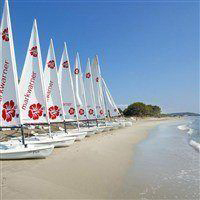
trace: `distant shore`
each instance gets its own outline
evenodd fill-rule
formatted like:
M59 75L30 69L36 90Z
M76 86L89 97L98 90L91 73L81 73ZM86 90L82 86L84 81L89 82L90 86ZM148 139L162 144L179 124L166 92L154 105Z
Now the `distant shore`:
M3 200L6 199L104 199L117 198L118 194L123 183L123 179L132 161L134 149L134 145L147 137L150 130L161 123L164 123L170 120L175 120L178 118L146 118L148 119L137 120L132 127L117 130L104 133L97 134L80 142L76 142L72 147L56 149L51 156L46 159L38 160L6 161L2 161L2 174L1 187Z

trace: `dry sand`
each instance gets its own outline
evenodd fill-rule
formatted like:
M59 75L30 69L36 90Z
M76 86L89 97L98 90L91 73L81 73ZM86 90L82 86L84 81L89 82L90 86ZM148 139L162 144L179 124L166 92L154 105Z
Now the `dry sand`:
M46 159L34 160L8 161L1 161L1 199L83 199L106 199L117 198L122 187L124 176L132 161L134 150L134 144L136 144L147 137L149 130L166 120L162 119L158 120L146 120L138 121L131 127L108 132L97 134L80 142L77 142L70 147L66 148L55 149L52 155Z

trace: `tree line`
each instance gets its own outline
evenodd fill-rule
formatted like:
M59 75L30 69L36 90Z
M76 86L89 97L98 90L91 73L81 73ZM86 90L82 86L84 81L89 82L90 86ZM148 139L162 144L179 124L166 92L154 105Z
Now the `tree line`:
M161 115L161 108L159 106L153 105L147 105L141 102L137 102L130 104L123 112L120 108L120 110L124 116L131 117L129 116L144 117L160 117Z

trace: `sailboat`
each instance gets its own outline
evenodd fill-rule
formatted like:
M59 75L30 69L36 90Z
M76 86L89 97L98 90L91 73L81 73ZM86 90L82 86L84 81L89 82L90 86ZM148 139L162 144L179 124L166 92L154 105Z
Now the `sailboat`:
M102 85L104 98L105 102L106 114L109 120L111 118L120 116L120 113L114 101L113 97L112 97L108 88L104 79L102 77ZM112 127L112 129L117 129L122 126L117 122L113 122L109 121L111 122L106 122L107 125L111 125Z
M51 124L59 123L63 123L64 121L64 115L62 99L58 80L57 67L55 54L54 49L53 40L51 39L47 57L46 62L44 73L44 80L46 92L47 107L48 111L49 120ZM68 146L74 143L74 142L76 138L74 137L68 137L68 135L58 134L52 134L54 133L50 134L55 138L59 137L63 137L66 136L65 145Z
M23 132L23 128L22 119L19 100L18 81L14 48L12 32L9 9L8 1L5 1L5 5L2 19L0 33L1 33L0 40L0 82L0 121L1 129L8 127L17 128L21 128L22 139L22 143L2 142L0 144L0 159L17 159L38 158L44 158L50 155L53 149L53 145L43 145L39 146L27 144L24 138Z
M76 101L76 105L78 113L78 119L82 121L87 121L88 117L87 109L86 106L84 90L82 83L82 70L81 70L79 54L77 53L75 60L75 64L73 76L74 84L75 95Z
M104 79L102 77L102 83L104 91L105 92L104 95L106 97L105 99L106 111L108 116L111 117L115 117L120 116L120 113L114 101L113 97L112 97L108 88L106 84Z
M113 117L119 117L120 115L120 113L114 100L108 88L104 79L102 77L102 82L104 93L103 93L104 95L106 111L108 118ZM133 125L133 122L125 120L123 117L121 120L117 119L117 122L110 122L106 124L111 125L113 126L113 129L116 129L120 127L129 127Z
M94 59L93 64L91 68L93 84L94 91L94 95L96 107L97 118L100 119L105 119L105 110L104 106L102 88L101 77L99 65L98 60L97 54Z
M62 98L63 104L63 109L65 124L71 122L77 122L79 127L78 111L77 111L75 95L74 89L74 85L72 77L71 69L70 64L66 43L64 43L64 48L61 59L58 75L59 75L59 84ZM76 140L80 140L84 139L87 134L87 132L85 131L79 131L79 128L74 130L72 129L68 129L67 132L69 136L75 136L76 138ZM65 128L66 130L66 125Z
M90 122L88 118L89 112L88 114L88 109L86 105L86 98L85 89L83 81L83 75L80 62L79 54L77 53L75 60L74 75L73 73L74 82L74 86L76 102L77 109L78 113L78 117L79 121L87 122L88 127L83 127L79 128L79 131L87 131L87 135L88 137L96 133L96 128L94 127L90 127Z
M27 127L30 125L47 125L49 129L48 136L44 133L44 137L34 136L26 139L28 143L41 145L42 144L52 144L56 147L68 146L69 139L65 137L52 137L51 130L48 110L47 109L47 105L45 93L43 71L42 62L38 32L36 19L35 18L33 25L32 31L27 53L23 69L19 86L20 96L20 101L22 118L23 122Z
M103 131L107 131L111 130L112 126L106 124L105 122L106 116L105 103L103 94L102 83L102 79L101 74L98 57L96 54L95 56L91 70L92 72L93 83L94 89L96 109L97 115L97 119L102 122L99 122L100 127Z
M85 88L86 104L88 112L88 119L91 121L90 126L97 127L96 129L96 133L99 133L105 130L103 128L98 126L99 125L98 123L97 112L95 100L94 86L93 83L93 75L92 75L90 59L88 57L87 64L85 72L84 83Z
M86 103L86 105L88 113L88 119L91 120L97 121L97 113L95 103L94 88L93 84L91 68L90 60L88 57L86 69L85 71L84 82L85 91Z

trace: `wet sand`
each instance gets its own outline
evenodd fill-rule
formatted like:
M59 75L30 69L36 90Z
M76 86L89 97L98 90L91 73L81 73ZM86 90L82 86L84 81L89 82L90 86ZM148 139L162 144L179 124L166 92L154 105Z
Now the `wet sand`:
M132 164L134 151L134 146L147 137L150 130L156 126L169 120L164 119L156 120L146 120L138 121L131 127L103 133L97 134L80 142L77 142L70 147L66 148L55 149L52 155L46 159L34 160L8 161L1 161L1 196L3 200L6 199L100 199L123 198L121 192L124 185L124 179L126 176L128 170Z

